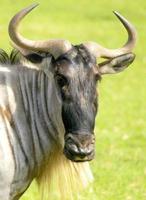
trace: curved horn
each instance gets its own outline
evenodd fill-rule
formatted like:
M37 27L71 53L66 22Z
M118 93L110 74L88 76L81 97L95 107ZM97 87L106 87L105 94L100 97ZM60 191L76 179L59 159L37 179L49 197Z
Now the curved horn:
M128 35L128 39L126 43L122 48L116 49L109 49L105 48L94 42L88 42L84 43L84 45L95 57L112 58L120 55L123 54L131 52L134 47L136 43L137 34L135 29L133 25L126 19L121 15L118 12L114 11L114 13L118 18L124 26L126 28Z
M41 41L35 41L29 40L21 36L17 31L20 23L23 18L33 9L38 6L38 4L34 4L30 6L26 8L25 8L16 14L10 21L8 31L9 31L9 35L14 44L22 49L25 49L35 51L45 51L49 52L56 57L66 52L72 48L72 46L70 42L66 40L58 39L47 40Z

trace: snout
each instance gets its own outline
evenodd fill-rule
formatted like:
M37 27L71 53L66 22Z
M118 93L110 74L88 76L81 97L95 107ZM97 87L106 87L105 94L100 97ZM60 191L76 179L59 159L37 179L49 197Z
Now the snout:
M68 133L67 135L66 133L65 140L64 153L68 159L69 159L76 162L80 162L89 161L93 159L94 157L95 152L94 151L94 147L95 139L93 134L89 134L79 133L81 134Z

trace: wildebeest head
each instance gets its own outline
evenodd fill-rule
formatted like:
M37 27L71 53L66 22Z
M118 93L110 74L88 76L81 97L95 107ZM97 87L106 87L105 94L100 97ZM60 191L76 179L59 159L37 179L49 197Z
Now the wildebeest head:
M128 32L128 41L123 47L115 50L107 49L93 42L86 42L80 45L74 46L68 41L64 40L35 41L31 41L22 37L17 31L17 28L22 18L33 9L37 5L33 5L24 9L13 17L9 25L9 34L14 44L26 58L35 63L40 63L40 67L44 59L46 60L46 65L44 69L45 73L48 66L51 62L51 67L56 85L62 104L62 119L65 129L65 141L64 152L67 157L68 158L74 161L85 161L93 159L94 155L94 128L95 118L98 107L97 99L98 101L98 96L96 89L97 84L103 74L117 73L123 70L133 61L135 56L131 52L135 45L136 39L136 32L134 28L126 19L116 12L114 13L120 20ZM96 59L100 57L106 58L106 61L98 64ZM50 55L52 55L51 60Z

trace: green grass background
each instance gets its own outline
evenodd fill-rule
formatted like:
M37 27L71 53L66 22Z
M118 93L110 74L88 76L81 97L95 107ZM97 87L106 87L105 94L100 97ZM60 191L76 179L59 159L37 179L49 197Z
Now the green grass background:
M96 122L96 158L91 164L95 180L92 187L82 193L78 199L83 200L146 200L146 0L140 0L136 1L132 0L92 0L37 0L41 5L28 16L21 27L22 34L32 39L59 38L64 38L70 40L73 44L77 44L83 41L93 40L109 48L116 48L121 46L126 40L126 33L120 23L112 13L113 10L117 10L134 24L138 33L138 42L135 51L137 56L135 61L127 70L120 74L116 75L105 75L99 85L99 94L100 98L99 103L100 107ZM35 2L31 0L0 0L0 47L10 51L9 38L7 32L7 26L10 19L18 10ZM20 200L38 200L37 195L36 187L32 186L30 190Z

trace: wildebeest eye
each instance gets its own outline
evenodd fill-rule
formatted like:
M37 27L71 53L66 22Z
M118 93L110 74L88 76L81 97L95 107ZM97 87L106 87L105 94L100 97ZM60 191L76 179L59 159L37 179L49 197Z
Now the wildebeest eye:
M56 78L55 76L56 81L60 88L61 87L62 88L66 85L68 85L68 80L65 76L58 74L60 75L56 75Z
M101 81L101 75L97 73L96 75L95 73L95 80L97 81Z

